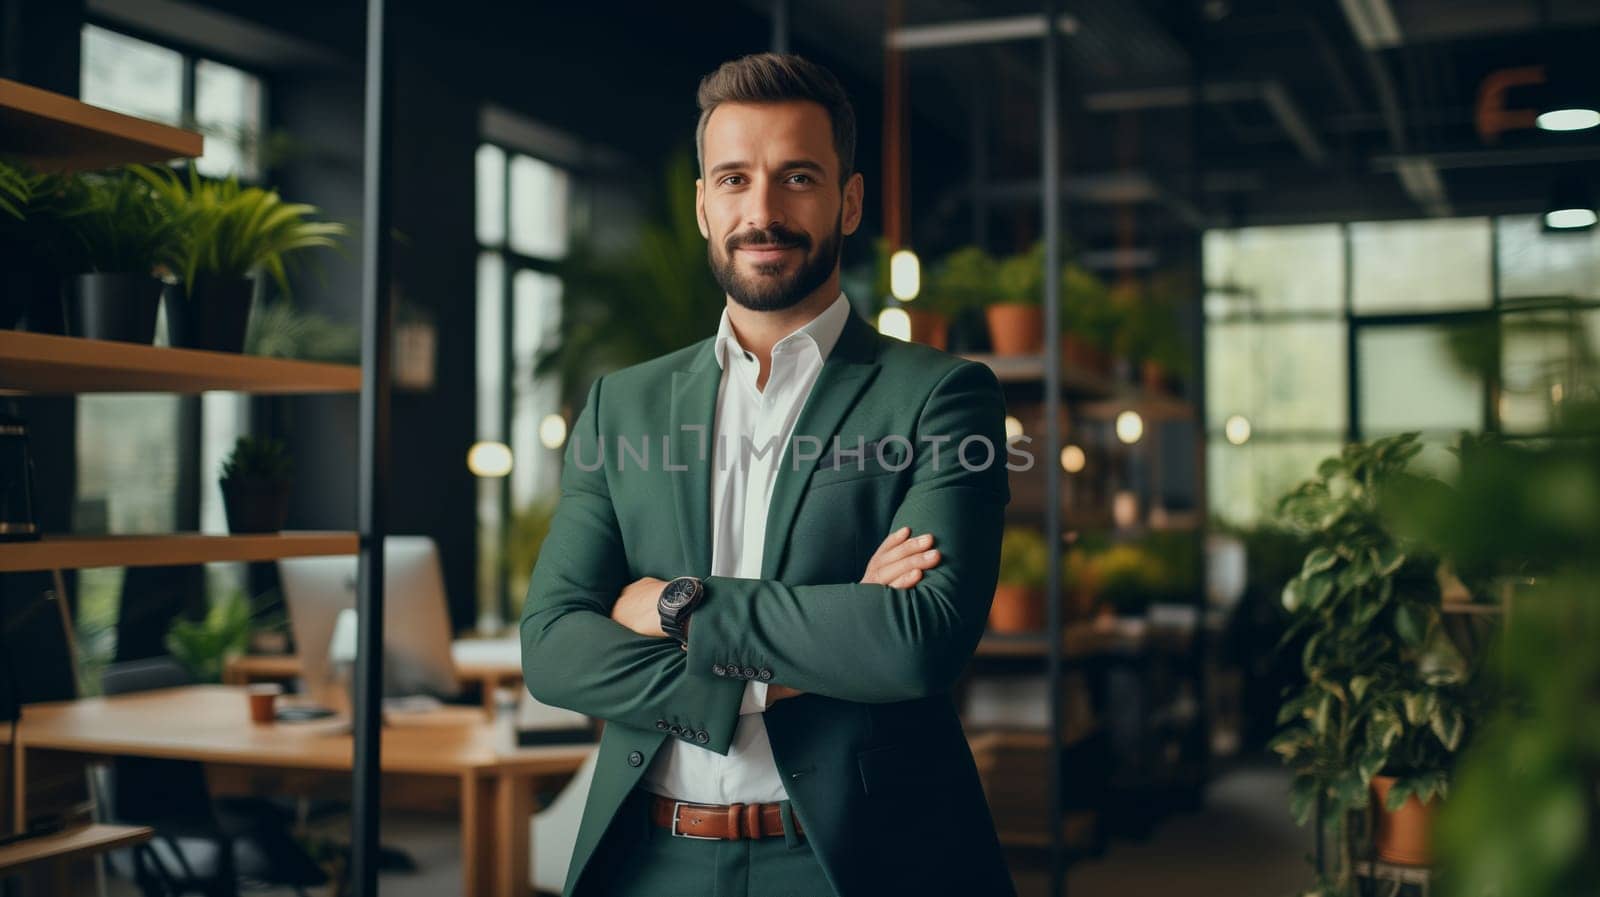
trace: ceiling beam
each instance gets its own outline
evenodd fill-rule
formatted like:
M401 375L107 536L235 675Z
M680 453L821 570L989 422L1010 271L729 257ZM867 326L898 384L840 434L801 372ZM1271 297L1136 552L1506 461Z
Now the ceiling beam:
M1047 32L1045 15L1027 15L936 24L897 27L887 32L885 39L887 47L904 51L1033 39L1042 39ZM1056 30L1058 34L1071 36L1079 31L1078 19L1068 15L1057 15Z

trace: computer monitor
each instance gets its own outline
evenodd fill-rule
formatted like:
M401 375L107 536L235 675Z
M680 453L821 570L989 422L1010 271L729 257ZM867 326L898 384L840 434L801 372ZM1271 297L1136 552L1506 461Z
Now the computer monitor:
M437 548L431 537L391 535L384 540L384 696L391 697L422 694L452 698L459 688L451 652L452 636ZM354 615L358 558L352 556L283 559L278 562L279 577L300 662L304 693L313 701L324 706L348 709L347 684L330 655L341 614Z

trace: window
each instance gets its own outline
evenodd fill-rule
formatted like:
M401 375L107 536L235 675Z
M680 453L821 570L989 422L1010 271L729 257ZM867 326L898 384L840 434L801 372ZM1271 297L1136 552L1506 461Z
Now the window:
M1248 524L1270 514L1280 494L1314 472L1315 463L1349 438L1368 439L1410 430L1423 431L1424 450L1417 463L1424 469L1443 474L1455 463L1447 449L1460 431L1491 429L1529 437L1547 432L1564 397L1597 387L1581 381L1579 360L1600 347L1600 233L1553 234L1543 231L1535 215L1215 230L1205 233L1208 478L1213 513L1234 523ZM1475 355L1498 363L1471 367L1462 361Z
M205 154L195 163L202 174L218 177L236 174L243 180L254 181L261 176L257 147L264 117L264 90L260 78L243 70L93 25L85 25L82 36L80 99L90 104L175 125L193 127L205 135Z
M511 594L502 561L501 542L514 513L554 495L558 485L561 445L547 446L540 437L544 419L560 412L559 384L533 375L537 352L559 337L562 285L555 266L567 253L573 225L572 176L567 170L536 157L485 143L476 152L476 234L480 249L477 271L477 440L508 444L514 464L508 477L478 479L479 597L480 620L485 628L496 628L524 596Z

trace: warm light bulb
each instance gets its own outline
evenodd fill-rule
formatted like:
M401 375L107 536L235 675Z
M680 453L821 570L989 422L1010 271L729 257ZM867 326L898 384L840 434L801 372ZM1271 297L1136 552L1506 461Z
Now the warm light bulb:
M911 324L909 316L903 309L895 308L881 310L877 319L877 328L881 334L905 341L910 341L911 331Z
M1062 467L1067 473L1074 474L1082 472L1086 466L1086 453L1082 448L1076 445L1067 445L1060 452L1060 462Z
M476 476L486 478L507 476L512 471L513 463L511 450L506 444L499 442L479 442L472 445L467 456L468 469Z
M1016 417L1008 414L1005 418L1005 432L1008 442L1017 438L1024 434L1024 429L1020 420Z
M1535 121L1538 128L1550 131L1567 131L1582 130L1600 126L1600 111L1587 108L1567 108L1548 111L1539 115Z
M1144 432L1144 423L1141 416L1135 411L1127 410L1118 415L1115 422L1115 428L1118 439L1124 443L1131 445L1136 443L1141 439Z
M891 293L897 299L903 302L910 301L916 298L920 291L920 263L916 254L909 250L899 250L892 254L890 261L890 273Z
M1251 437L1252 429L1249 420L1241 415L1232 415L1225 421L1224 434L1229 443L1238 446L1245 444Z
M1583 208L1568 208L1549 211L1545 215L1546 226L1555 229L1574 229L1591 227L1597 223L1597 214L1593 209Z
M545 416L541 421L539 427L539 438L542 445L548 449L558 449L564 444L567 432L565 419L558 413L552 413Z

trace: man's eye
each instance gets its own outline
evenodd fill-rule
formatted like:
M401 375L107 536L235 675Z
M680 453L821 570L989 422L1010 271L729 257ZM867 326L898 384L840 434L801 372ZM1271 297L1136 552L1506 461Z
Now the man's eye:
M733 185L733 181L742 181L742 176L736 175L731 175L723 177L721 183L725 185Z
M800 182L808 183L812 182L812 178L808 175L804 174L795 174L790 176L791 181L799 178Z

